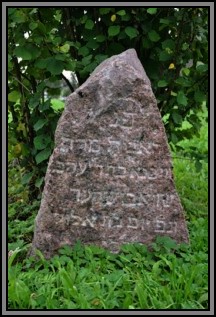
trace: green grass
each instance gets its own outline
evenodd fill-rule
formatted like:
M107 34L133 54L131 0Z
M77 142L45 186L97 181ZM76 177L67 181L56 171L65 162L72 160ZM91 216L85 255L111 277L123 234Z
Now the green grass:
M26 254L32 240L34 219L39 207L39 202L28 203L25 194L25 188L20 188L18 179L14 177L9 193L13 198L9 206L9 247L10 253L8 267L8 309L179 309L208 309L208 177L208 164L202 160L202 169L198 173L193 161L187 158L178 158L183 154L173 153L174 172L176 187L181 199L186 214L186 218L190 236L190 245L176 245L174 241L168 238L158 238L156 242L152 244L152 251L148 250L146 246L137 244L131 244L123 245L120 254L112 254L105 249L94 246L84 246L78 242L73 248L65 247L60 250L58 255L48 261L44 259L42 254L38 252L38 259L28 258ZM185 152L193 143L201 154L207 151L207 126L204 121L200 136L190 141L183 141ZM14 171L12 169L9 178L13 176Z
M93 246L82 246L78 242L72 250L68 247L62 248L59 255L54 257L48 262L41 255L40 260L26 259L13 265L13 260L18 250L10 257L9 268L9 307L19 309L118 309L171 309L196 308L203 309L207 307L207 255L201 251L193 254L189 246L177 246L169 238L156 242L151 253L145 247L138 244L130 245L124 245L120 254L114 255L101 248Z

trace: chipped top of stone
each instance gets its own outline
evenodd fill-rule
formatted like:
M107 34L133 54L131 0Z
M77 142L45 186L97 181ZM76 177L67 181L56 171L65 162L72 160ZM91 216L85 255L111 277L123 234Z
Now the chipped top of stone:
M147 84L151 87L151 83L139 59L138 58L136 51L132 48L127 50L120 54L116 55L113 56L105 60L99 65L97 66L90 76L83 85L82 85L75 91L79 91L79 89L83 88L87 85L94 79L95 81L95 77L100 77L100 75L106 76L107 75L103 73L109 73L110 68L121 66L123 64L128 67L132 67L134 69L134 73L136 73L136 76L142 78L145 82Z
M111 65L111 68L113 65L117 65L115 63L121 62L125 63L129 65L135 69L136 73L140 74L140 77L144 78L149 85L151 85L149 78L148 78L144 69L139 59L135 50L136 49L129 49L118 55L115 55L109 58L104 61L98 66L96 68L91 75L91 76L96 74L97 73L103 68L108 67L106 66Z

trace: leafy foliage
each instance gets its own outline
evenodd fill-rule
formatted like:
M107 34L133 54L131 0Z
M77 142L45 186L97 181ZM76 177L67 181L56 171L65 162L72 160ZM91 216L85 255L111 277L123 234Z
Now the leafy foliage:
M208 8L109 8L77 8L73 7L63 8L8 8L8 78L9 92L8 96L9 116L9 149L11 156L19 159L21 166L25 168L27 174L33 172L33 177L28 181L31 188L30 194L34 197L38 195L38 188L34 184L39 184L45 172L48 158L53 148L54 133L61 110L55 110L53 106L53 99L60 98L63 80L68 88L67 94L75 89L77 84L74 78L78 79L78 85L82 84L99 63L108 57L121 52L131 47L135 48L142 63L152 83L152 87L157 98L159 108L162 115L170 114L165 124L166 131L170 142L175 145L184 138L189 138L200 130L200 121L197 113L205 101L207 105L208 75ZM190 128L177 130L186 117L191 124ZM64 70L70 71L72 76L70 81L63 74Z

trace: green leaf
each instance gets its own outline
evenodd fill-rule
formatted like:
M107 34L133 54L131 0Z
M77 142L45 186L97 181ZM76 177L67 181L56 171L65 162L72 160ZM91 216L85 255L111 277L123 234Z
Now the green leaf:
M40 69L45 69L48 61L47 59L39 59L41 60L37 60L34 65L36 65L34 66Z
M118 26L110 26L108 29L108 35L111 36L115 36L119 34L120 30L120 26L116 25Z
M40 8L36 8L32 9L29 13L29 15L32 15L37 13L39 9Z
M157 13L157 8L149 8L148 10L147 8L147 13L151 14L152 15Z
M38 188L40 188L44 180L44 177L40 177L42 178L38 178L35 183L35 186Z
M147 49L151 47L152 46L152 42L146 37L142 39L142 44L143 48L147 48Z
M47 147L47 146L51 141L51 140L50 136L44 135L38 135L40 136L36 136L34 139L34 145L37 150L41 150Z
M195 165L196 171L199 172L202 170L202 163L198 160L196 160Z
M50 109L51 103L50 104L50 99L49 99L44 102L39 103L39 109L40 111L44 111Z
M202 92L200 90L196 90L194 96L195 101L201 103L204 101L206 101L206 95Z
M100 35L96 36L96 41L100 43L105 41L106 39L107 38L103 35Z
M131 17L129 14L127 14L121 17L122 22L123 21L130 21Z
M135 291L138 297L138 302L140 307L145 307L147 304L147 298L148 296L146 292L144 291L143 290L143 283L140 283L139 280L136 284L134 291Z
M43 91L46 87L46 81L40 81L42 82L37 85L37 89L38 93L44 92Z
M87 56L89 53L89 49L85 46L81 47L80 47L78 51L78 55Z
M183 91L179 91L177 97L177 101L179 105L183 105L186 106L187 104L187 98L184 93Z
M162 80L158 81L158 82L157 86L160 87L166 87L168 85L167 81L163 80Z
M175 42L173 40L169 39L162 42L162 47L163 49L170 48L168 49L173 50L175 47Z
M119 281L122 277L123 271L121 270L117 270L113 272L106 275L106 278L111 282L115 282ZM91 250L90 247L89 250Z
M171 140L173 143L174 144L175 144L179 141L177 135L175 133L171 133Z
M35 93L29 100L29 106L33 109L40 104L41 96L41 94L39 93Z
M85 24L85 28L91 30L92 30L94 26L94 22L92 20L88 19Z
M90 63L93 55L91 54L87 56L82 59L82 65L86 66L87 65Z
M71 60L65 64L65 70L74 71L75 71L76 66L77 62L75 60Z
M11 92L8 94L8 101L15 102L19 100L21 96L20 92L19 91L15 91L15 90Z
M187 43L183 43L182 48L183 51L187 50L189 48L189 44Z
M207 71L208 69L208 65L206 64L199 64L201 65L197 65L196 68L198 72L202 73Z
M109 55L99 54L95 56L96 61L99 63L100 63L109 57L107 56Z
M70 50L70 45L69 44L65 44L59 48L61 52L66 53Z
M47 122L47 119L39 119L36 123L35 125L34 123L34 130L37 131L41 129Z
M85 15L80 18L80 23L83 24L87 21L88 17L89 16Z
M24 132L26 131L25 124L21 122L20 121L16 129L19 133L21 131Z
M54 58L50 58L46 66L47 70L51 72L50 73L54 75L61 74L64 68L64 63L61 61L57 60Z
M21 250L19 247L17 247L9 258L8 263L8 268L10 269L14 260L17 255Z
M17 10L16 8L16 12L15 10L13 17L13 21L19 23L24 23L28 17L27 17L23 11L24 10Z
M61 19L62 15L61 10L56 10L56 14L54 16L55 20L59 22L61 21Z
M47 159L48 159L51 154L51 149L49 148L47 148L43 150L36 155L35 159L37 164L38 164Z
M152 42L156 42L159 41L160 37L158 33L154 30L150 30L152 31L148 32L148 36L149 38Z
M170 115L170 113L165 114L162 118L163 122L166 123L168 122Z
M87 42L86 46L92 49L97 49L100 45L95 41L97 40L92 39L91 40Z
M8 124L10 124L13 120L11 112L9 112L8 115Z
M204 303L202 302L208 301L208 292L207 292L203 294L202 294L199 299L199 301L198 299L199 303Z
M31 22L29 25L30 30L32 30L32 31L38 27L38 23L34 22Z
M167 61L171 59L172 58L172 54L170 54L165 51L161 51L159 55L159 61Z
M172 91L171 90L171 94L170 92L171 96L177 96L177 93L176 93Z
M152 267L152 273L155 275L159 275L161 272L161 268L160 268L162 260L161 262L161 260L156 262L155 262Z
M21 182L23 185L28 184L34 174L34 172L31 172L26 174L22 177Z
M47 31L45 25L41 22L39 20L38 25L38 29L41 30L39 31L43 33L43 35L47 33Z
M67 41L68 44L72 47L76 48L77 50L81 47L81 43L77 41L75 42L71 41Z
M41 53L38 47L32 44L28 44L25 46L19 46L15 48L14 53L16 56L22 58L24 60L29 60L37 58Z
M51 104L53 109L57 111L65 109L64 108L64 102L58 99L51 99Z
M22 58L24 60L30 60L32 59L32 55L30 51L26 48L22 46L23 47L19 46L15 48L14 53L16 56Z
M179 113L175 112L173 112L172 115L173 121L177 124L181 124L182 122L182 117Z
M59 53L55 55L55 59L58 60L64 61L69 59L68 58L66 54Z
M62 43L62 38L58 36L57 36L52 40L53 44L58 45L56 46L60 45L61 41Z
M84 68L85 72L90 73L93 71L94 71L94 70L97 66L98 65L96 61L93 61L93 62L89 64Z
M117 12L116 13L116 14L122 16L126 15L126 14L125 10L121 10Z
M11 70L13 68L12 59L10 54L8 54L8 70Z
M190 74L190 69L188 68L183 68L182 71L183 74L187 76Z
M128 26L128 27L125 28L125 32L130 38L131 39L137 37L137 36L139 33L137 29L133 27Z
M175 82L181 86L186 87L190 87L192 83L191 82L191 81L184 77L180 77L176 79Z
M39 57L41 53L41 51L37 46L32 44L28 44L28 46L26 47L29 51L30 53L31 51L32 59L35 59Z
M168 19L160 19L160 23L162 24L169 25L171 21Z
M15 155L16 156L20 156L22 152L22 143L19 143L15 145L13 151L13 152Z
M100 8L99 11L100 14L103 15L108 14L111 10L111 8Z
M14 13L17 9L15 8L8 8L8 16L9 16Z

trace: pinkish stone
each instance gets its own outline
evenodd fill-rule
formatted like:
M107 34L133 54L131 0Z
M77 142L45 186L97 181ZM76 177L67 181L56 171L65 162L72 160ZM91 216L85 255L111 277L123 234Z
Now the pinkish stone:
M100 64L84 84L68 97L65 109L58 123L55 136L55 148L50 158L45 180L45 185L41 205L35 223L35 230L32 249L38 248L48 259L63 245L74 245L78 239L85 244L94 244L107 248L113 252L118 252L122 244L136 242L146 244L151 243L157 235L167 235L179 242L188 242L188 233L184 217L184 213L175 187L172 173L171 160L166 136L160 113L147 76L140 62L134 49L129 49L121 54L111 57Z

